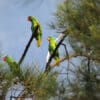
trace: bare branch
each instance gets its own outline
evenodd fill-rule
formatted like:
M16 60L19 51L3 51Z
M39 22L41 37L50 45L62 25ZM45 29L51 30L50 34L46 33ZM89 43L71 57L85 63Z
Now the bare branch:
M100 58L93 57L88 55L84 53L82 55L74 52L74 53L69 54L69 56L65 56L60 59L60 63L66 60L71 59L71 58L80 56L81 57L91 58L92 60L96 60L100 61ZM58 64L54 63L48 66L53 67L54 67Z
M31 44L33 39L34 39L34 33L36 33L38 29L38 24L31 36L27 44L21 57L18 63L20 65L23 61L29 48Z

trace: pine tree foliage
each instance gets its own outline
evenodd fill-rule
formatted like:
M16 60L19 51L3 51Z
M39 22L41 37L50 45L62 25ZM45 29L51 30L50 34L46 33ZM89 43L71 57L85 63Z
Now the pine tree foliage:
M25 98L29 97L30 98L32 97L38 100L47 100L51 97L54 97L56 94L58 88L57 77L55 72L53 72L48 75L39 69L35 67L37 66L35 65L29 66L29 65L22 68L22 73L19 73L19 75L16 75L16 76L12 74L11 70L9 70L9 66L2 64L2 63L1 61L0 70L0 97L4 98L4 100L5 100L5 96L6 96L8 92L14 92L15 89L16 92L15 93L19 92L20 89L17 89L16 86L22 85L20 86L24 89L18 94L20 95L14 95L16 96L11 95L12 97L12 98L10 97L12 99L14 97L17 97L21 99L21 98ZM11 87L13 87L14 90L13 91ZM16 65L15 66L16 68Z
M90 72L88 69L87 64L82 62L81 65L82 66L77 66L76 71L75 69L76 74L75 72L74 77L72 81L71 80L71 84L68 84L69 90L67 90L69 95L67 97L68 100L76 98L75 100L85 100L83 99L88 100L99 100L100 97L99 96L100 84L99 86L100 80L98 79L99 73L100 67L91 65L90 68Z
M77 68L74 70L73 77L70 82L65 88L65 94L68 95L63 98L66 98L68 100L99 100L100 96L97 95L99 94L98 90L100 90L100 68L100 44L99 46L100 38L100 2L97 0L65 0L65 1L58 5L57 11L56 12L54 16L55 16L55 20L51 22L50 27L60 32L63 30L67 30L66 34L68 34L68 39L70 44L74 51L75 52L80 54L81 63L80 66L74 66ZM82 55L83 53L86 55L85 57ZM96 59L91 59L94 57L96 57Z
M8 69L4 68L6 66L0 62L0 98L1 98L5 100L5 96L9 90L7 90L11 87L12 83L13 76L11 74Z
M100 44L99 46L100 38L100 2L97 0L66 0L61 4L59 5L55 14L56 17L54 22L52 22L51 26L57 30L59 31L62 30L67 29L69 33L69 38L71 45L75 51L85 52L89 53L91 50L91 56L99 58L97 60L99 63L100 53Z
M31 66L29 69L29 65L26 69L27 70L24 70L23 76L24 76L22 80L22 83L25 88L26 92L25 92L24 96L31 94L33 94L34 98L38 100L47 100L47 99L56 95L56 91L57 91L58 84L56 80L56 73L52 73L48 75L44 73L38 69L33 68L33 70Z

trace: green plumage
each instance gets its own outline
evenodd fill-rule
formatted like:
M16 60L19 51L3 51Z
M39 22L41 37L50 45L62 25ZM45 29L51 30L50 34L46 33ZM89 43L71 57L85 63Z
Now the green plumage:
M37 43L37 47L40 47L42 35L42 32L41 27L39 23L33 16L29 16L28 19L31 23L32 24L31 28L32 32L33 33L37 25L38 25L38 29L36 33L34 33L34 38L35 38Z
M50 36L48 37L49 45L48 49L50 54L52 54L54 51L57 45L56 41L55 40L53 37ZM56 54L55 52L54 59L56 64L59 65L59 52L57 48Z
M19 67L18 64L9 56L5 56L5 60L9 66L11 73L15 76L17 76L21 77L19 76L21 73L20 65Z

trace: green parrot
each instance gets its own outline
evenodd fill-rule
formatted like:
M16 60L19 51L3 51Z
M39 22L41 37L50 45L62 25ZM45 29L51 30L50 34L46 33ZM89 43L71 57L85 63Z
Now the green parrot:
M37 47L40 47L42 35L42 32L41 27L38 21L32 16L28 16L28 21L30 21L32 25L31 26L32 33L33 33L37 25L38 25L38 28L37 33L34 33L34 38L35 38L37 43Z
M21 72L21 70L19 66L11 57L7 55L8 56L3 57L3 61L7 63L9 65L11 73L16 76L19 76Z
M56 41L53 37L49 36L48 37L47 39L49 42L48 50L51 56L52 52L53 53L57 45ZM59 67L59 53L58 48L57 50L54 57L55 62Z

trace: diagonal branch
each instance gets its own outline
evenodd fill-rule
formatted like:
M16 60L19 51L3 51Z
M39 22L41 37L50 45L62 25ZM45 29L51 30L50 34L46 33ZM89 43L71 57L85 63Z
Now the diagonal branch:
M79 53L74 52L74 53L69 54L69 56L65 56L60 59L60 63L66 60L70 59L74 57L80 57L78 56L82 57L91 58L91 60L95 60L100 61L100 58L94 57L91 56L86 54L87 53L83 53L82 55ZM54 63L48 66L53 67L54 67L58 64Z
M21 57L18 63L20 65L23 61L29 48L31 44L33 39L34 39L34 33L36 33L38 29L38 24L31 36L27 44Z
M76 57L78 55L76 53L72 53L68 55L63 57L60 59L60 63L66 60L68 60L73 57ZM58 64L54 63L50 65L50 67L54 67Z

